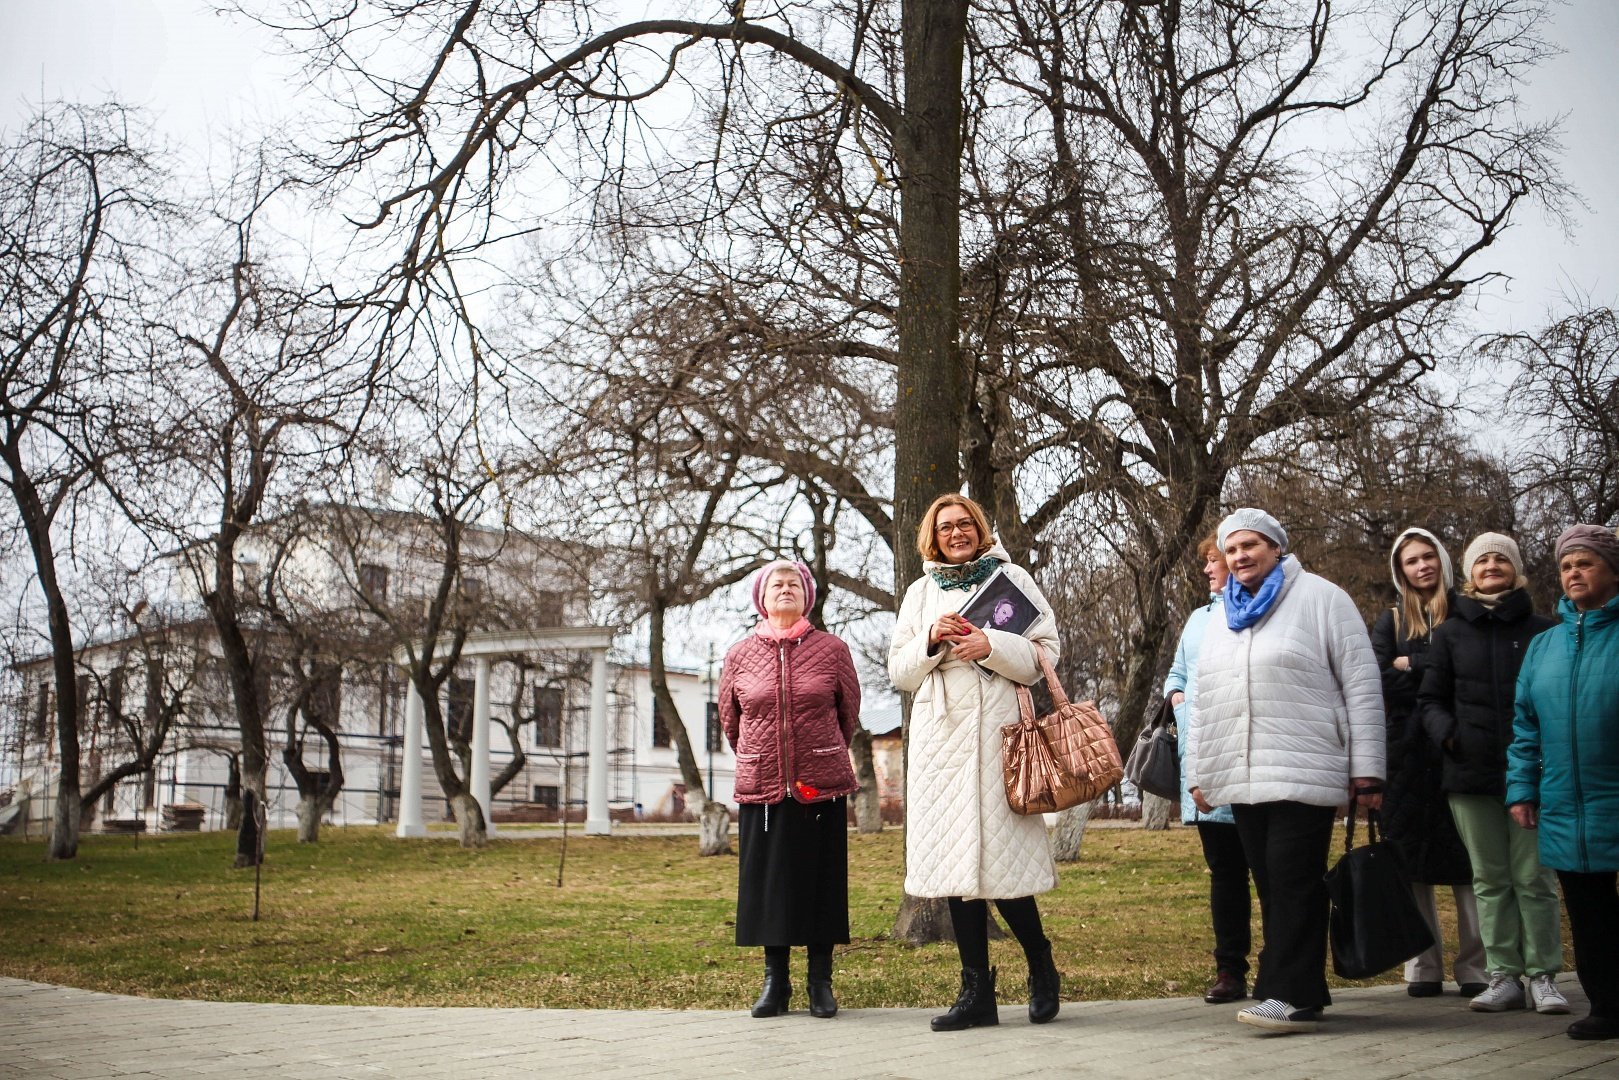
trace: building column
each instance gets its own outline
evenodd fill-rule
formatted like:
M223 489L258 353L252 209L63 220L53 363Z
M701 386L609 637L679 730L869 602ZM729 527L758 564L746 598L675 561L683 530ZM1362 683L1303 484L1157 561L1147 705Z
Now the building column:
M477 656L474 662L475 682L470 771L469 780L472 794L483 812L487 835L495 835L495 826L492 820L490 764L490 689L491 659L486 656Z
M607 743L607 654L605 649L594 649L592 653L591 688L588 737L587 807L585 829L587 835L610 835L612 831L608 807Z
M422 770L423 704L414 680L407 676L407 695L404 722L404 743L400 794L396 835L400 837L422 837L426 835L422 807Z

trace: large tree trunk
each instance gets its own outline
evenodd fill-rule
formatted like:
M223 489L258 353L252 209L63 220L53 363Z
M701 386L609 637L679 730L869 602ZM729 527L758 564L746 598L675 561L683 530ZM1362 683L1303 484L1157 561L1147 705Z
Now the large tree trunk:
M851 753L859 789L855 796L855 816L858 831L863 834L880 833L883 828L881 813L881 795L878 786L873 756L873 745L871 733L861 726L855 733L851 746Z
M713 856L730 854L732 850L730 840L730 817L729 808L726 804L713 800L703 799L699 811L700 833L699 856Z
M24 463L19 445L14 440L3 447L12 490L33 557L35 576L46 604L56 702L56 722L59 775L46 858L60 860L75 858L81 823L80 741L78 727L79 703L76 662L68 610L55 571L54 547L50 531L52 511L48 511Z
M1096 804L1094 800L1059 813L1052 837L1053 853L1057 862L1075 862L1079 860L1088 821Z
M699 856L717 856L731 853L729 806L710 799L690 742L689 734L669 689L664 658L666 599L658 589L657 582L649 577L647 584L648 590L650 683L660 711L667 719L666 728L676 751L681 777L689 796L694 794L700 826Z
M481 807L471 793L464 789L449 797L458 829L458 839L462 848L477 848L485 846L488 842L487 825Z
M1170 827L1171 813L1177 805L1174 801L1148 793L1141 793L1142 809L1142 823L1145 828L1152 831L1164 831Z
M900 240L903 257L897 325L899 342L895 423L894 538L896 601L922 570L914 539L924 509L938 494L959 489L961 432L965 423L968 381L959 350L960 264L959 206L962 139L962 71L968 5L965 0L905 0L902 6L905 94L903 129L896 133L902 169ZM893 937L914 944L951 939L944 902L904 896L897 914ZM904 710L907 743L909 707Z

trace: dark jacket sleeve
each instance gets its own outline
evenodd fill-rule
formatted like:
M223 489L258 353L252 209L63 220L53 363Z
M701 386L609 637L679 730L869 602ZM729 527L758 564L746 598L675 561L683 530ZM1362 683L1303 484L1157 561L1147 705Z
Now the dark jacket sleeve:
M1384 609L1374 622L1371 632L1372 647L1380 672L1385 701L1391 703L1402 699L1407 702L1411 701L1418 691L1420 680L1415 657L1411 658L1412 670L1402 671L1394 667L1394 662L1400 655L1410 655L1401 650L1395 627L1395 612L1391 609Z
M1455 733L1457 723L1454 712L1455 679L1450 635L1442 624L1433 634L1418 694L1418 704L1424 728L1434 744L1443 750L1448 750L1448 746Z

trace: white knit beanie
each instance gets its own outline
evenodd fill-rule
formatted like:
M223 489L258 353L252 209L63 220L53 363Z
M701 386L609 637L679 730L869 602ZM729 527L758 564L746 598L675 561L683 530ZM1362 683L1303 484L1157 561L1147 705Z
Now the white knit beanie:
M1221 521L1217 529L1217 542L1223 553L1230 533L1241 531L1252 531L1271 539L1285 552L1288 545L1287 533L1275 517L1263 510L1255 508L1239 508Z
M1523 577L1523 563L1519 548L1513 539L1503 534L1491 532L1486 532L1473 539L1466 548L1463 559L1462 566L1464 576L1470 578L1474 564L1479 558L1488 553L1498 553L1508 559L1513 568L1515 579Z

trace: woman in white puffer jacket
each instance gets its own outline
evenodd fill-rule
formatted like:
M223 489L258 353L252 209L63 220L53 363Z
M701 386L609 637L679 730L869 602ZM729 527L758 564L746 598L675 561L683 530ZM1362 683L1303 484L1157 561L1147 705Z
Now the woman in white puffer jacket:
M992 901L1023 948L1028 965L1029 1017L1033 1023L1047 1023L1058 1014L1061 982L1034 895L1055 888L1057 875L1042 817L1016 815L1008 805L1001 763L1002 726L1021 719L1016 687L1040 679L1037 644L1055 663L1059 648L1054 614L1033 580L994 539L985 511L970 498L952 493L938 497L921 518L917 544L927 572L906 590L889 653L889 673L897 689L912 694L906 781L906 892L913 896L947 898L962 969L961 992L951 1009L931 1022L937 1032L998 1024L995 969L989 966L987 901ZM1000 572L1032 601L1038 615L1023 634L972 626L958 612Z
M1385 735L1380 673L1365 626L1352 600L1341 588L1305 570L1286 550L1287 535L1275 518L1259 509L1240 509L1220 523L1217 536L1231 572L1222 618L1211 618L1199 655L1198 690L1186 753L1186 784L1200 810L1229 803L1259 892L1264 941L1253 991L1261 1003L1238 1013L1238 1020L1274 1032L1312 1031L1321 1008L1331 1003L1325 976L1329 902L1323 878L1337 812L1353 798L1369 808L1381 804Z

